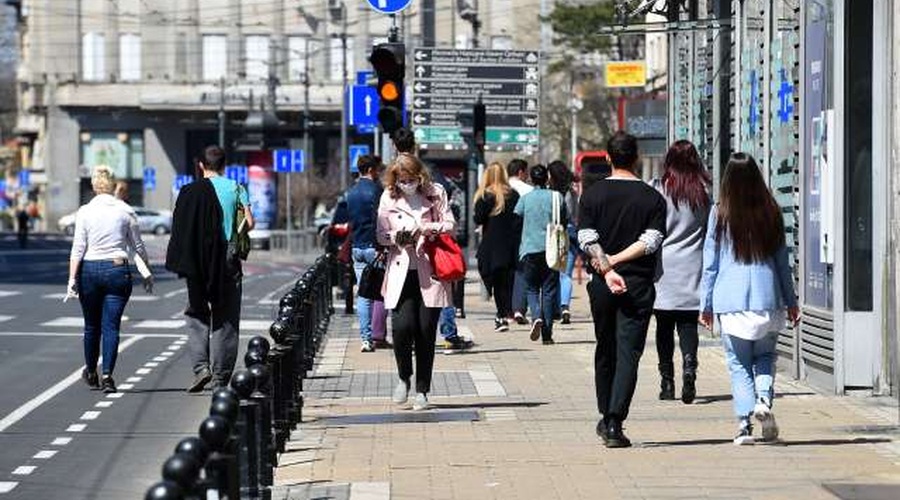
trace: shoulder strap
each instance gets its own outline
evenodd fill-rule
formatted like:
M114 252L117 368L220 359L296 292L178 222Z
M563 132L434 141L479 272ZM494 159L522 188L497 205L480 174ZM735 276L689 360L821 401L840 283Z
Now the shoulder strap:
M552 221L554 225L560 225L560 204L559 200L560 194L555 191L551 191L552 209Z

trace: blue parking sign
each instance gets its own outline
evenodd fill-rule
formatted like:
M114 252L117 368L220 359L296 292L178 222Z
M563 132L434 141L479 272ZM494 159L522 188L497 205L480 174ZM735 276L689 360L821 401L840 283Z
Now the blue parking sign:
M19 172L18 179L19 189L27 189L30 184L30 171L24 169Z
M241 165L230 165L225 167L225 174L227 178L233 180L239 184L244 185L248 185L248 167Z
M156 178L156 169L151 166L145 166L143 170L143 186L146 191L155 191L157 185Z
M358 172L358 163L359 157L369 154L370 150L369 145L351 145L349 148L349 161L350 163L349 168L350 172Z
M299 149L297 150L291 150L292 163L291 172L298 173L302 173L305 169L305 152Z
M290 173L292 164L291 151L283 149L273 151L273 168L275 172L284 173Z

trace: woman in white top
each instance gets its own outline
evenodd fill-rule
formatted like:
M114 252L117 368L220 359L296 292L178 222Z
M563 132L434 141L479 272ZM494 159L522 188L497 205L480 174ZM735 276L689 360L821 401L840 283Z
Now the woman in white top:
M96 196L77 212L74 238L70 259L67 298L78 296L81 305L84 319L84 345L85 367L82 373L83 380L93 389L101 389L107 393L117 391L112 376L117 356L121 318L132 291L132 280L128 257L131 251L145 263L149 262L141 236L135 212L129 205L114 197L115 179L112 171L107 166L97 166L93 172L91 182ZM98 377L97 365L102 343L102 377ZM144 281L145 290L152 291L152 277L148 274Z

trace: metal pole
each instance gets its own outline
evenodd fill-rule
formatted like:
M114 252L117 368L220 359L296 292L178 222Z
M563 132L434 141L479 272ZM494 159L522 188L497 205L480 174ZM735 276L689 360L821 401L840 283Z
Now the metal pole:
M575 101L576 97L573 96L572 101L570 104L572 124L571 128L570 149L570 161L572 166L572 170L575 171L575 159L577 155L577 141L578 129L577 116L578 110Z
M311 164L313 156L310 141L310 113L309 109L310 87L310 41L307 37L305 44L304 59L305 57L304 76L304 99L302 123L303 133L304 168L303 177L303 190L306 195L304 199L308 199L309 183L309 175L306 168ZM301 221L302 226L306 227L307 220L308 206L304 205Z
M341 115L339 119L341 132L340 171L340 183L342 192L347 188L348 180L348 141L347 128L344 121L347 114L347 98L348 76L347 53L347 40L348 12L345 4L342 4L342 32L341 36L342 50L342 62Z
M218 115L218 125L219 129L218 144L220 148L225 149L225 78L221 77L219 82L220 92L220 99Z

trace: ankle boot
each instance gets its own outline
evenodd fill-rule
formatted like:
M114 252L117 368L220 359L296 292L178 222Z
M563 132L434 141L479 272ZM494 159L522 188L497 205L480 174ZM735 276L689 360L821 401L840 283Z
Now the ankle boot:
M672 363L660 363L658 367L661 379L660 384L659 400L675 400L675 395L674 372L674 367Z
M683 404L692 404L696 396L696 388L695 384L696 378L696 372L698 364L696 356L691 354L685 354L683 362L683 385L681 397Z

